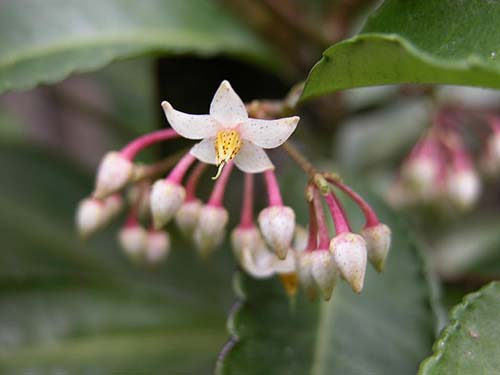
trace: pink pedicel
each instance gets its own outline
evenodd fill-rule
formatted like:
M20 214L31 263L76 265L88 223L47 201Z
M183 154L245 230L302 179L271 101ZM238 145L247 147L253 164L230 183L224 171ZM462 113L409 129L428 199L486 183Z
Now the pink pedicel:
M129 160L133 160L138 153L145 148L151 145L164 141L180 137L181 136L172 129L162 129L142 136L134 140L121 149L120 153L123 157Z

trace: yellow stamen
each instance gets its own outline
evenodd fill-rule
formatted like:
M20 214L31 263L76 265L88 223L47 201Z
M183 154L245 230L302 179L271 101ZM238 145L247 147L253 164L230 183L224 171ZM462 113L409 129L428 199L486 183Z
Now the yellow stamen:
M217 179L220 175L224 166L237 155L238 152L240 151L242 142L239 133L235 130L222 130L217 133L215 143L216 159L216 163L219 168L216 175L212 179Z

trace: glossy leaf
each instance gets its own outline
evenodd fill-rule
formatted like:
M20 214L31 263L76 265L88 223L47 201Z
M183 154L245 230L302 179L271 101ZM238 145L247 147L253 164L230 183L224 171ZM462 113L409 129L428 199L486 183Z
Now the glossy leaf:
M262 63L269 63L275 57L268 47L259 40L246 28L233 19L229 13L210 0L148 0L144 1L126 0L89 1L69 0L7 0L0 3L0 92L15 89L28 89L40 83L52 83L60 80L72 73L99 69L113 60L150 53L194 53L205 56L217 54L229 54L246 58Z
M423 363L419 372L420 375L457 374L463 375L474 374L496 374L500 366L500 346L498 339L500 332L498 321L500 314L500 286L499 282L493 282L477 292L467 295L462 302L453 309L450 318L450 322L434 345L434 354Z
M419 250L419 245L406 226L398 220L397 216L378 201L376 207L382 218L393 229L394 241L385 271L378 275L372 268L368 270L365 287L361 295L355 295L343 281L338 285L330 302L308 302L301 292L295 301L289 301L277 279L258 281L239 274L236 283L242 301L230 318L229 327L232 337L222 354L218 366L218 374L260 374L269 373L275 375L330 374L354 375L365 374L414 374L420 362L428 353L435 331L434 296ZM361 214L350 204L347 211L353 216L357 228L361 223Z
M306 84L302 100L348 88L366 86L402 83L421 83L454 84L500 88L500 29L496 26L500 15L500 3L493 1L473 0L459 3L455 0L424 0L418 1L388 0L369 18L361 34L332 46L324 52L323 57L312 70Z
M0 148L0 167L4 176L0 189L0 226L2 230L2 249L0 256L0 373L12 375L33 373L54 375L63 373L80 374L212 374L218 349L225 340L224 323L232 296L230 285L232 265L226 250L207 262L201 262L186 243L176 241L167 263L154 271L131 265L115 243L116 227L98 235L88 243L82 243L74 233L73 216L75 205L91 188L91 180L74 166L41 152L22 147L2 144Z

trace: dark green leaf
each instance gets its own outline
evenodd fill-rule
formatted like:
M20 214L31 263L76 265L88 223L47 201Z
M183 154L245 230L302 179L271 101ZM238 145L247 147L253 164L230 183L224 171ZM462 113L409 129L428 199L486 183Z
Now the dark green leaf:
M230 319L229 324L232 339L219 362L218 374L289 374L341 375L378 374L414 374L420 362L428 353L436 329L436 320L433 308L434 297L420 253L418 244L407 227L384 205L374 200L376 209L384 220L393 229L394 241L386 269L381 275L369 269L364 290L361 295L355 295L345 283L338 285L330 302L310 303L300 293L294 303L289 301L277 279L258 281L242 275L237 278L237 283L243 302ZM361 222L361 214L349 204L348 210L358 228Z
M4 177L0 186L0 226L2 230L2 249L0 256L0 373L12 375L33 373L48 374L211 374L218 351L225 339L224 328L226 315L232 296L230 281L233 267L225 251L206 262L200 261L186 243L176 240L171 254L165 265L153 271L132 266L121 253L114 239L116 228L101 234L86 244L78 240L73 228L73 214L77 201L90 191L91 180L74 166L38 151L2 144L0 148L0 168Z
M0 92L13 89L28 89L40 83L52 83L60 80L72 73L98 69L116 59L156 52L161 53L194 53L205 56L223 53L247 58L260 63L270 63L275 57L268 47L211 0L148 0L144 1L126 0L86 0L7 0L0 3Z
M352 87L402 83L421 83L454 84L500 88L500 30L497 25L500 14L500 3L493 1L472 0L465 2L454 0L424 0L418 1L388 0L370 17L361 34L352 38L334 45L325 51L323 57L310 73L303 95L303 99L309 98Z
M461 304L457 305L451 313L450 322L434 345L434 354L422 363L419 373L421 375L429 375L458 374L462 375L475 374L497 374L500 367L500 347L498 339L500 335L500 327L497 320L500 315L500 286L499 282L493 282L477 292L467 295Z

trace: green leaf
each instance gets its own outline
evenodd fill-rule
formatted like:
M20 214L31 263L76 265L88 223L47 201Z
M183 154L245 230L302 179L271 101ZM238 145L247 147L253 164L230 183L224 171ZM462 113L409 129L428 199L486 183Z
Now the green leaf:
M114 60L150 53L194 53L204 56L210 56L221 53L233 55L270 65L276 57L271 50L212 0L147 0L143 1L127 0L88 1L72 0L34 0L28 1L8 0L0 4L0 92L15 89L28 89L40 83L52 83L63 79L71 73L95 70Z
M40 374L185 374L212 374L218 350L225 340L224 325L232 297L230 285L233 266L227 251L219 252L212 260L201 262L186 243L175 239L172 252L166 264L153 271L132 266L115 243L116 227L104 232L88 243L82 243L74 233L73 220L75 205L91 189L91 179L73 165L31 148L2 144L0 148L0 168L5 177L0 186L0 226L2 230L2 249L0 256L0 373L12 375L33 373Z
M493 282L474 293L467 295L461 304L457 305L453 310L450 317L450 322L434 345L434 354L422 363L419 374L426 375L458 374L463 375L474 374L497 374L500 367L500 346L498 340L500 333L500 327L497 320L500 315L500 286L499 282Z
M236 284L243 301L229 319L229 328L232 338L223 352L218 367L218 374L270 374L277 375L330 374L352 375L367 374L414 374L420 362L427 354L435 336L436 322L434 296L419 250L420 246L406 226L384 205L370 198L383 219L392 229L394 238L386 269L382 274L378 274L370 268L367 273L365 288L361 295L355 295L343 281L339 283L330 302L308 302L301 292L293 303L289 301L277 279L258 281L243 275L237 277ZM362 223L362 215L350 203L347 208L357 228Z
M302 96L303 100L344 89L353 87L403 83L419 83L454 84L500 88L500 29L496 26L500 15L500 4L493 1L472 0L458 4L456 0L424 0L418 1L388 0L369 18L361 34L345 41L335 44L325 51L322 58L311 71Z

